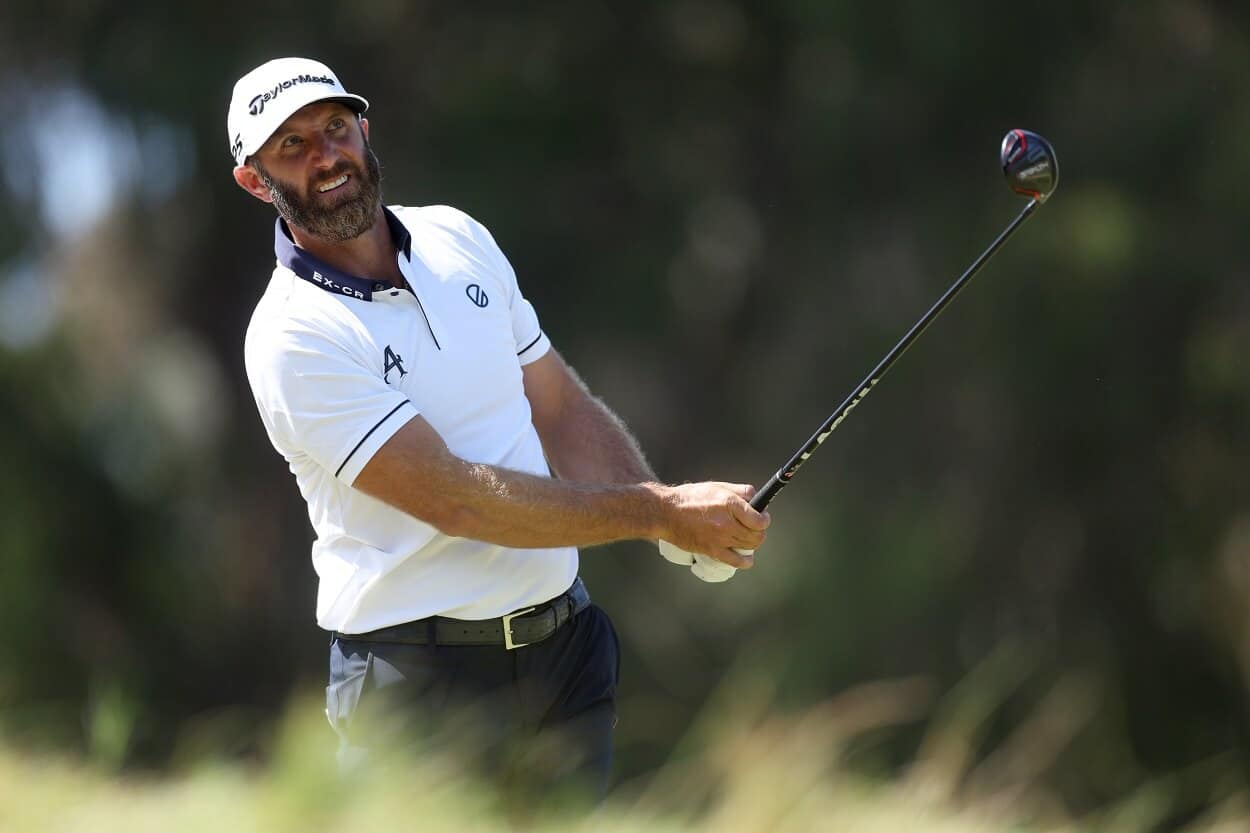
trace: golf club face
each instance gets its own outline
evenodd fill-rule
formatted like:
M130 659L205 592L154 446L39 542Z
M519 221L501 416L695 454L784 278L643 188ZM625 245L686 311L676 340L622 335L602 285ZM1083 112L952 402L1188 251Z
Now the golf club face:
M1057 158L1051 145L1039 135L1030 131L1015 129L1007 133L1002 142L1000 158L1004 174L1010 187L1017 193L1028 196L1044 203L1057 186L1058 176Z

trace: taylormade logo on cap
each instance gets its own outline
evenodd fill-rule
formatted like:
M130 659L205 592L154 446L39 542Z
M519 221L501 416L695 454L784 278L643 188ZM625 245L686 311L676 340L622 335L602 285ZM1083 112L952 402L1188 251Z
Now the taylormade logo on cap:
M318 61L302 58L283 58L272 60L249 72L236 82L228 112L227 123L230 151L237 164L243 164L247 157L256 152L289 116L307 104L328 100L339 101L359 114L367 110L368 102L364 98L347 92L330 68Z
M249 113L254 116L258 115L263 112L265 103L278 96L282 90L287 89L295 84L304 83L318 83L336 85L337 81L329 75L320 76L300 75L294 78L281 82L271 90L256 96L249 104Z

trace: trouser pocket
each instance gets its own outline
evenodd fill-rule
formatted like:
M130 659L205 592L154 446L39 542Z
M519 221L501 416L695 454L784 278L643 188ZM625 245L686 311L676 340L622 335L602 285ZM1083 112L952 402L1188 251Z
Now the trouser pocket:
M329 723L344 742L348 740L353 717L356 712L364 686L373 663L373 652L357 652L344 647L340 640L331 645L329 682L326 688L326 713Z

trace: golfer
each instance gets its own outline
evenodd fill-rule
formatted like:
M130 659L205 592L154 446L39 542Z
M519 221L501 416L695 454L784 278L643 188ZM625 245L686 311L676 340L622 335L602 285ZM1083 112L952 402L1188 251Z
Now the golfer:
M313 60L281 57L250 71L236 83L227 116L236 184L278 211L274 237L276 267L250 321L245 340L245 368L267 435L294 475L316 534L311 560L319 578L316 619L331 635L327 715L341 738L340 760L421 734L424 742L473 738L496 759L523 760L526 777L578 780L603 793L611 758L619 653L614 629L578 577L579 547L629 539L663 540L714 579L752 565L750 552L762 543L769 518L749 507L752 486L714 482L670 486L658 482L629 432L556 352L509 264L485 226L455 208L383 206L378 160L370 147L365 98L347 92L330 68Z

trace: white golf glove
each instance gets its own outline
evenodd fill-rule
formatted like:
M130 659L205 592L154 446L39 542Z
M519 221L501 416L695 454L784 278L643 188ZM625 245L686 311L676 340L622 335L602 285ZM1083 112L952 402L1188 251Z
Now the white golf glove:
M659 550L662 556L672 563L685 566L690 566L693 574L700 579L706 582L722 582L732 578L736 572L736 568L700 553L690 553L662 539L659 542ZM750 554L750 551L743 551L743 554Z

